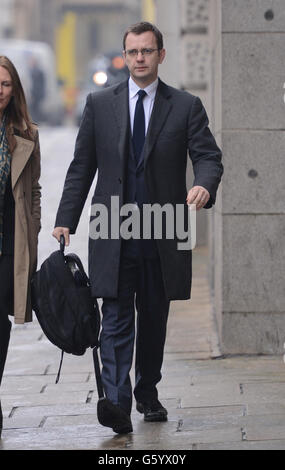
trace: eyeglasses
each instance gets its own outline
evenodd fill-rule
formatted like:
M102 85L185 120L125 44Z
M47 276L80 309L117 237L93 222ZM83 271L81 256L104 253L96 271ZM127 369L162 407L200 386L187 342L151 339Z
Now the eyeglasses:
M158 51L161 49L146 48L144 48L140 50L136 49L125 50L125 52L128 56L132 57L136 57L140 53L144 56L150 56L154 51Z

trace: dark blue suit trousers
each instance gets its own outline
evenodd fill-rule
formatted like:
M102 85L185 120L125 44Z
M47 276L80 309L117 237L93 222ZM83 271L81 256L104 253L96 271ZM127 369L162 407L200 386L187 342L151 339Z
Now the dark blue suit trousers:
M159 256L144 257L140 240L123 240L122 245L119 281L118 297L114 299L103 298L102 312L103 316L100 340L100 349L102 364L102 381L107 398L130 414L132 405L132 387L129 373L132 365L134 346L136 340L135 381L134 393L136 400L140 402L147 402L157 398L157 384L161 378L161 371L166 333L166 328L169 309L169 302L166 297L163 282ZM137 321L135 321L135 305L137 312Z

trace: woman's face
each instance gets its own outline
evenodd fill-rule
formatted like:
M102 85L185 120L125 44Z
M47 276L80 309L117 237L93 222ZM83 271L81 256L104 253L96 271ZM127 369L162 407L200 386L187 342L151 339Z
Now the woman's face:
M12 80L11 76L8 71L4 67L0 66L0 116L1 118L6 108L9 103L13 93Z

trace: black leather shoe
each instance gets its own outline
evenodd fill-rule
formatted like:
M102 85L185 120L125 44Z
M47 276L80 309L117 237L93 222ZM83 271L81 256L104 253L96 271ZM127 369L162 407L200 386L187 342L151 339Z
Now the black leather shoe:
M154 400L154 401L145 403L137 402L136 408L138 412L144 414L144 421L150 422L154 422L167 421L167 417L168 413L167 411L158 400Z
M109 399L103 398L98 400L97 407L97 414L99 423L106 427L110 427L116 433L121 434L125 434L133 432L132 423L129 414L117 405L113 404Z

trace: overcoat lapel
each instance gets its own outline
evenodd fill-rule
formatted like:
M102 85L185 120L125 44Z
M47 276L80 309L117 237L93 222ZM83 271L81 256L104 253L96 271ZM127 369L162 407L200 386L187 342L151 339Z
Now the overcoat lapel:
M11 168L11 172L12 186L13 190L15 186L33 151L34 147L34 142L15 135L15 140L16 138L17 145L12 155Z
M157 138L162 129L171 110L172 104L170 99L171 95L168 86L159 80L159 84L157 90L156 96L151 117L149 124L144 147L142 154L142 159L144 159L145 166L150 155Z
M129 102L128 85L128 81L125 81L116 88L114 92L114 98L113 103L116 122L120 132L118 144L119 153L122 165L124 169L128 155L128 151L127 151L129 143L128 139L129 137Z

